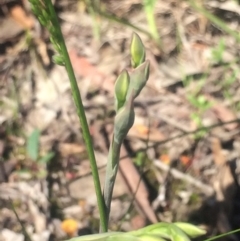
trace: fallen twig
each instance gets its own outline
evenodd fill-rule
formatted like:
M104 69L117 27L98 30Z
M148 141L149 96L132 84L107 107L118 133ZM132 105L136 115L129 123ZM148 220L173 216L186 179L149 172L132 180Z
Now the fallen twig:
M183 173L174 168L172 168L169 166L158 160L154 160L154 165L160 169L166 172L169 172L174 178L179 179L186 181L191 184L200 189L204 191L204 193L205 193L210 196L214 194L214 189L210 186L206 184L203 183L195 178L194 178L188 174Z

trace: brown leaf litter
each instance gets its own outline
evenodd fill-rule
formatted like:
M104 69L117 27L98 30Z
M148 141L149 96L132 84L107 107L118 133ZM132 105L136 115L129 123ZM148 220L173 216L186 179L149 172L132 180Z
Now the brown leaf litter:
M233 36L224 33L204 15L191 7L187 1L166 1L158 0L154 9L158 30L161 36L162 48L158 49L148 36L140 33L147 50L147 56L151 63L151 75L147 86L135 102L136 122L130 131L121 154L123 158L120 163L120 172L114 192L113 209L111 227L116 229L121 222L123 231L143 227L146 223L146 218L149 222L189 220L196 214L200 224L208 222L203 217L209 212L201 212L202 203L214 203L212 219L216 217L211 224L207 223L209 232L225 232L231 230L238 215L233 204L238 191L235 181L239 179L239 170L230 168L236 162L230 160L233 153L237 157L238 124L232 123L205 130L203 137L200 141L195 133L187 134L200 126L192 119L192 113L198 114L203 125L210 125L235 119L239 116L238 100L239 90L239 78L232 68L225 67L236 60L239 47ZM51 67L49 54L52 50L46 32L36 28L36 21L28 12L28 7L24 1L12 7L7 1L1 4L1 9L6 10L0 17L0 43L4 50L0 52L1 69L0 75L5 79L0 84L0 100L1 104L0 123L0 144L4 143L1 157L5 171L4 176L0 171L0 202L4 205L0 209L0 236L22 240L20 227L7 202L9 197L13 200L16 210L33 237L45 241L52 234L57 240L64 239L66 234L61 229L61 220L75 218L79 229L89 227L94 231L95 219L99 219L89 162L87 156L66 73L62 67ZM133 30L125 25L100 17L101 40L93 40L92 20L85 8L78 9L76 2L70 3L63 0L55 2L57 9L62 9L60 15L63 32L82 95L87 117L90 124L100 172L101 181L104 177L109 139L108 135L113 123L113 91L114 81L121 70L130 66L129 51L130 36ZM46 166L48 176L40 179L21 173L27 165L25 145L25 141L35 127L41 130L40 147L41 152L55 151L55 158ZM119 4L115 1L101 1L102 8L119 17L127 17L131 23L149 30L141 1L123 1ZM228 0L224 2L214 0L201 4L226 22L231 27L239 31L238 23L234 17L239 11L238 5L233 1ZM192 96L196 98L201 95L215 103L208 109L203 111L188 100ZM222 63L216 63L212 56L212 50L217 47L222 38L226 40ZM144 150L148 155L145 160L148 164L141 174L139 164L135 160L139 150ZM32 30L32 43L31 47L25 42L25 29ZM135 201L134 209L127 217L125 215L133 197ZM233 95L226 100L225 89ZM236 78L228 85L228 76ZM168 157L168 162L161 162L164 155ZM222 152L229 151L227 156ZM180 139L175 137L182 135Z

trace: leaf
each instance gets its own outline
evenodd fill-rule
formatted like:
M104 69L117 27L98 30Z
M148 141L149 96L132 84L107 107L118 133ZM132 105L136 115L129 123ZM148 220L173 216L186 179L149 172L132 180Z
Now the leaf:
M96 66L90 63L90 62L87 58L82 56L78 56L77 51L77 50L72 49L74 50L69 51L69 57L70 57L73 68L77 76L90 79L91 81L91 88L99 89L100 88L110 92L113 90L114 86L113 80L106 74L103 72Z
M182 163L185 167L189 167L191 165L192 161L192 160L189 156L185 155L181 155L179 159L180 159L181 165Z
M149 201L149 192L144 182L141 177L141 176L134 165L131 159L128 157L127 152L124 146L122 146L120 156L121 160L119 164L120 173L126 182L126 184L131 194L134 195L136 203L142 214L147 217L147 219L151 221L152 223L156 223L157 221L156 215Z
M37 161L38 157L39 146L40 132L38 129L35 129L28 138L27 141L27 146L26 148L27 154L32 160Z
M127 233L126 234L124 233L120 234L119 234L111 236L106 239L106 241L144 241L145 239L143 240L142 238L136 237ZM146 241L148 241L147 238Z
M163 239L157 235L144 235L138 240L145 241L166 241L166 239Z
M158 237L155 235L149 235L147 234L140 237L137 237L137 236L130 233L116 232L110 232L108 233L104 233L88 235L74 238L66 241L162 241L164 240L159 237Z
M141 229L135 231L131 231L130 233L137 236L148 235L161 235L161 236L166 238L170 238L171 233L170 226L171 225L170 223L160 222L145 227Z
M214 105L212 107L213 111L215 112L217 117L223 122L227 122L230 121L237 119L237 117L233 111L229 108L221 103L220 103L215 100L212 101L214 101ZM229 123L231 124L224 125L224 128L230 131L234 130L234 129L238 128L238 123Z
M171 224L171 227L170 227L172 235L171 236L173 241L190 241L190 239L188 237L180 228L173 224Z
M126 233L120 232L112 232L88 235L74 238L66 241L162 241L166 240L179 241L190 241L188 237L186 235L178 225L182 226L185 231L186 228L193 230L194 228L198 229L198 228L190 224L186 223L176 223L176 225L173 223L169 223L162 222L154 224L153 224L138 230L132 231ZM197 233L195 231L193 232L189 232L190 234L195 233L193 234ZM195 237L200 235L200 233L195 235ZM203 232L199 229L201 232L201 234L205 234Z
M177 227L184 231L186 234L192 238L197 238L195 237L201 236L207 233L206 232L206 231L202 229L197 227L197 226L187 223L179 222L175 222L177 223L174 223Z
M135 127L138 132L143 135L149 135L150 131L150 129L144 125L140 124L136 124Z
M160 158L159 156L160 161L167 165L169 165L171 161L170 156L167 154L161 154Z
M109 237L116 237L116 236L124 234L125 233L119 232L109 232L107 233L103 233L87 235L82 236L70 239L71 240L66 240L69 241L107 241Z
M23 6L17 5L10 9L10 13L14 20L23 27L25 28L23 29L31 29L34 25L34 19L30 16L28 16L22 7Z
M48 152L47 154L40 158L41 159L37 162L44 163L48 163L55 155L55 153L53 152Z

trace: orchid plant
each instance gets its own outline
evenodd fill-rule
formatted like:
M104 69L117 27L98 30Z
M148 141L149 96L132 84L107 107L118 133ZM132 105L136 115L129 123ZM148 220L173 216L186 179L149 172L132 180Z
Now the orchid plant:
M168 223L160 222L135 231L127 232L108 232L108 225L113 189L118 170L120 155L120 149L124 139L134 122L134 100L139 95L146 84L149 77L150 64L148 60L145 60L145 48L139 36L135 33L133 33L130 49L132 66L133 70L130 74L127 70L123 70L116 80L114 92L115 98L115 107L116 115L114 121L114 126L113 135L109 150L104 188L102 193L99 177L92 141L83 105L81 96L70 60L57 16L51 0L29 0L33 12L37 17L39 21L50 33L50 40L57 54L53 56L53 61L57 64L65 67L69 78L74 102L76 106L76 110L81 126L91 166L96 195L97 199L100 218L100 229L101 233L73 238L72 241L85 241L89 240L96 241L140 241L144 240L149 241L161 241L165 240L180 241L188 241L192 238L205 234L205 231L193 225L186 223Z

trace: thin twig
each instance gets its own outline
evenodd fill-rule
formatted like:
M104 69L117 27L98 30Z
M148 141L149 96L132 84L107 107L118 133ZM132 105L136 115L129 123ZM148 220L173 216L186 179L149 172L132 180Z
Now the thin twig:
M154 148L162 144L164 144L174 140L177 139L181 138L188 135L195 134L204 130L207 131L211 130L212 129L217 127L222 126L233 123L240 123L240 119L235 119L230 121L217 123L212 125L201 127L195 130L191 131L187 131L183 133L166 139L161 141L156 142L152 145L149 145L149 148ZM142 148L137 151L144 151L144 148ZM125 158L124 156L123 158Z
M210 196L211 195L214 193L214 189L210 186L205 184L198 180L197 180L188 174L183 173L174 168L172 168L169 166L158 160L155 160L154 163L154 165L158 167L160 169L166 172L169 172L174 178L183 180L188 182L189 183L202 190Z
M152 38L152 34L146 30L135 25L130 22L126 19L125 18L121 18L111 13L112 14L107 13L104 11L103 11L97 7L95 6L93 6L94 10L101 16L106 18L107 19L111 21L113 21L126 26L131 27L131 28L144 34L151 38Z
M11 207L18 221L21 226L22 230L22 232L24 235L26 239L26 241L32 241L24 226L17 213L13 204L12 200L9 199L9 201L11 205Z

